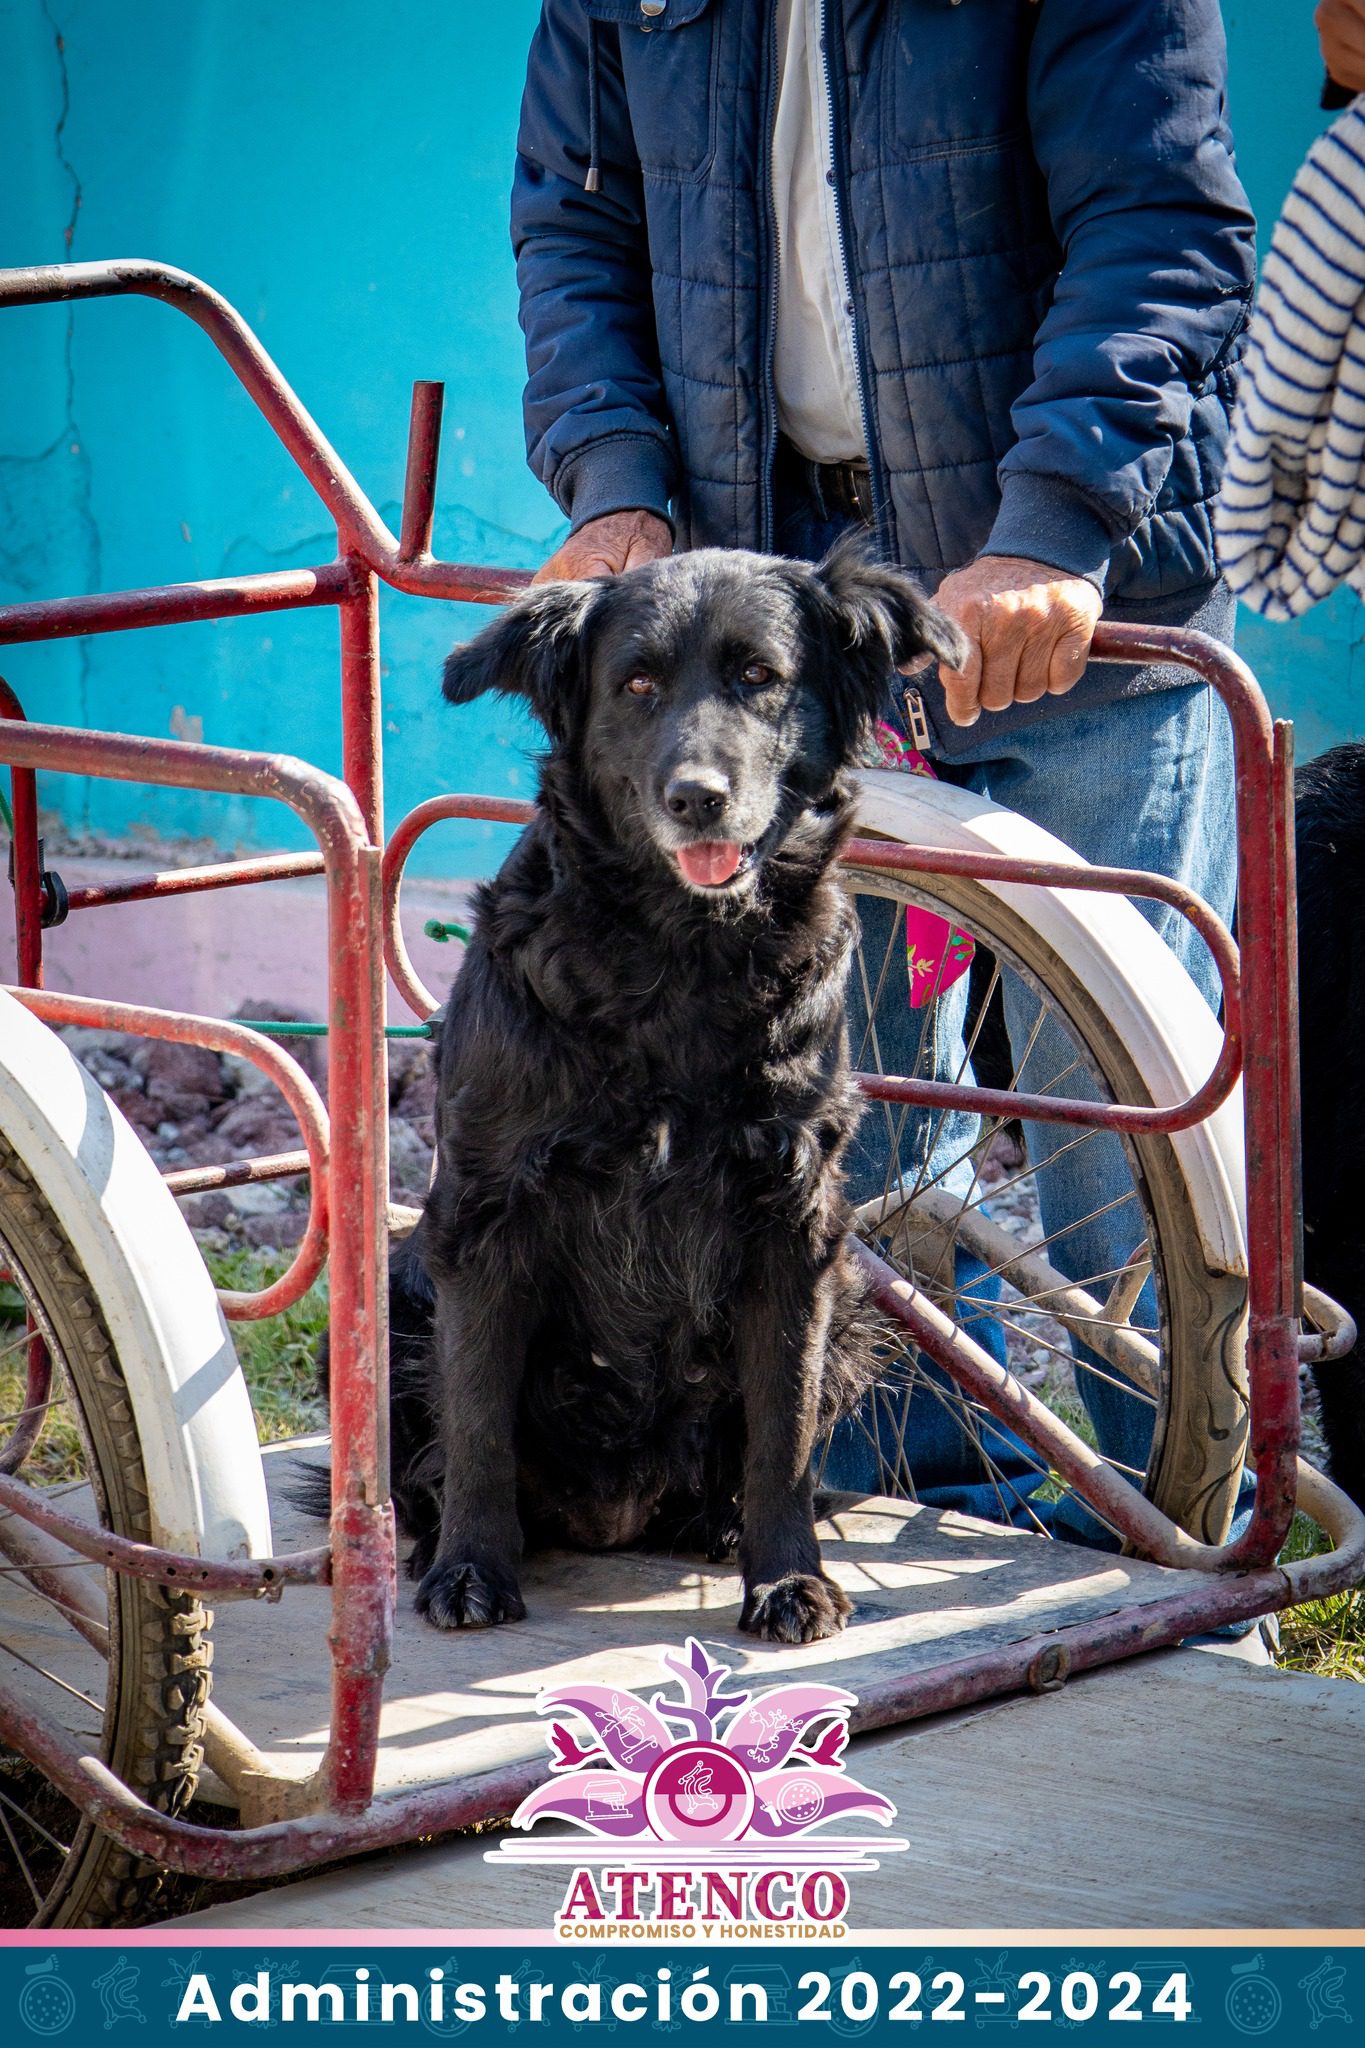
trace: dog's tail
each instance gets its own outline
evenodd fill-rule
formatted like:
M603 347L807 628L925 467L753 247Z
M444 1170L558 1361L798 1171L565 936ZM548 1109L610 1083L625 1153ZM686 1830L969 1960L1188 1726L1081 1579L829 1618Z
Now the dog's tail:
M432 1331L435 1294L421 1254L421 1223L415 1230L391 1246L389 1265L389 1343L395 1503L402 1521L406 1490L399 1482L420 1446L411 1439L428 1435L407 1411L416 1392L425 1386ZM331 1506L331 1474L329 1465L300 1460L294 1464L285 1483L284 1497L310 1519L327 1520ZM325 1402L330 1394L330 1344L325 1331L317 1350L318 1389Z
M283 1489L284 1497L289 1504L311 1519L322 1521L329 1519L331 1506L331 1475L329 1466L301 1460L293 1464L286 1478Z

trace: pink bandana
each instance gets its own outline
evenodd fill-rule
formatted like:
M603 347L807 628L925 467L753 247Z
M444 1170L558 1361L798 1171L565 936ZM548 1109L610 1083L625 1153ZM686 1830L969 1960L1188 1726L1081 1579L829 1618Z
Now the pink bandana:
M942 993L967 972L974 954L974 940L941 917L912 905L905 910L906 957L910 1007L918 1009ZM864 764L937 779L927 758L887 722L879 720Z

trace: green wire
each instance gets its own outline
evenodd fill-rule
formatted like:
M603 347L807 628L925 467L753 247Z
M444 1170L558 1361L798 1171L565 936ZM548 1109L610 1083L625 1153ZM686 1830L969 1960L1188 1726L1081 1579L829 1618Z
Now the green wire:
M236 1019L231 1021L245 1024L246 1028L267 1035L306 1037L319 1037L328 1035L329 1027L325 1024L283 1020L252 1020ZM385 1038L430 1038L433 1034L431 1024L424 1023L416 1026L386 1026L384 1032Z

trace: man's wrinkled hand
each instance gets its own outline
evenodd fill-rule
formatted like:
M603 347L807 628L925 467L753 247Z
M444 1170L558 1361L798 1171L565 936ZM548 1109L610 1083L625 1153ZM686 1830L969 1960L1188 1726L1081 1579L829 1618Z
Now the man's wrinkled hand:
M1324 61L1333 82L1352 92L1365 91L1365 0L1320 0L1314 16Z
M989 555L946 577L936 593L936 604L965 631L970 650L961 670L940 669L948 715L958 726L971 726L983 711L1001 711L1015 703L1033 703L1046 694L1062 695L1074 687L1084 672L1093 633L1103 608L1100 595L1090 582L1027 559Z
M572 534L531 579L536 584L557 580L582 580L613 575L648 562L669 556L674 546L669 525L655 514L640 509L612 513L591 521Z

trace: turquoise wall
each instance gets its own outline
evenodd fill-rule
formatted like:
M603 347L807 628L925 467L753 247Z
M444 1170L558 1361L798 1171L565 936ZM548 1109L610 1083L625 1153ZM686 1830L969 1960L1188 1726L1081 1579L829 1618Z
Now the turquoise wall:
M210 280L241 310L396 531L412 379L443 377L448 389L435 547L444 557L533 567L564 528L558 510L526 468L519 407L522 359L506 213L522 69L537 0L415 0L391 13L343 0L0 0L0 263L142 254L170 261ZM318 503L203 335L179 314L132 299L0 313L0 600L208 577L329 560L336 543ZM215 744L276 746L340 768L335 614L303 613L0 651L0 663L34 717L153 733L197 733ZM528 795L533 730L510 715L449 711L436 694L441 657L488 613L384 595L383 627L389 820L442 788ZM150 825L231 843L303 843L278 808L50 780L43 793L77 825L114 834ZM505 833L444 826L426 841L426 866L455 875L486 869Z
M391 15L338 0L138 0L0 0L0 262L144 254L204 275L244 312L375 501L396 526L411 379L444 377L448 404L435 544L443 556L531 567L562 530L555 508L525 469L519 415L520 339L505 218L521 68L536 0L416 0ZM331 552L326 518L204 337L180 317L144 301L9 311L0 317L0 601L312 563ZM0 662L35 717L292 750L335 768L339 760L334 619L304 613L4 652ZM481 615L384 594L389 820L439 788L526 794L532 731L512 714L445 710L434 689L440 657ZM1226 0L1242 169L1263 219L1271 217L1316 126L1318 67L1309 0ZM1297 718L1303 754L1365 728L1355 676L1362 631L1358 601L1340 598L1291 630L1246 621L1242 642L1279 709ZM282 812L54 779L43 792L75 825L112 835L150 827L239 844L294 844ZM486 870L506 836L491 828L444 828L426 842L424 865L452 875Z

